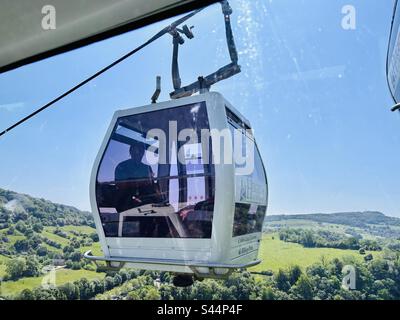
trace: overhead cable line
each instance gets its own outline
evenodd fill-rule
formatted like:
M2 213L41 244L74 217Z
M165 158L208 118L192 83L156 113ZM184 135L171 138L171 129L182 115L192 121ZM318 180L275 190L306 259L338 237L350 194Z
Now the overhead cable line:
M198 13L205 8L203 8L196 10L177 20L168 26L163 29L151 38L141 45L134 49L129 52L123 56L84 80L70 89L28 115L15 123L0 133L0 137L4 135L13 129L27 121L38 114L56 103L99 76L110 69L128 58L147 46L164 35L169 33L176 29L178 26Z

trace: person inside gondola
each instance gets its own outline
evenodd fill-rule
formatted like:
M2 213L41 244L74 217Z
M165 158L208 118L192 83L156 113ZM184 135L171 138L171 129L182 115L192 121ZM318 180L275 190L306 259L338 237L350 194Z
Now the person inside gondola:
M115 170L115 181L122 181L143 179L147 178L151 180L153 178L153 174L151 166L143 163L142 161L145 151L144 146L137 144L139 145L131 145L129 151L131 158L118 164Z
M156 193L154 182L154 174L150 166L142 162L145 151L145 147L141 144L130 145L129 152L131 158L118 164L115 170L115 180L119 189L118 206L117 211L120 212L146 204L151 202L151 199Z

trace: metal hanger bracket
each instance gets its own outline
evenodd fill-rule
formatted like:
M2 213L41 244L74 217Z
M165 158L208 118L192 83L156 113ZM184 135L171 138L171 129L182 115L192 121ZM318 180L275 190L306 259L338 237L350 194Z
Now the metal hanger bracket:
M185 24L182 30L177 29L170 32L173 37L173 46L174 44L172 63L172 76L174 91L169 94L172 99L176 99L192 95L197 92L203 93L209 90L213 84L231 77L241 72L241 68L238 64L238 55L233 35L230 17L233 11L228 1L221 1L222 12L224 16L227 45L231 61L232 62L214 72L206 77L200 76L197 81L181 88L181 80L179 75L178 58L178 51L179 45L184 43L184 40L180 33L184 33L190 40L194 36ZM187 32L189 30L189 37Z

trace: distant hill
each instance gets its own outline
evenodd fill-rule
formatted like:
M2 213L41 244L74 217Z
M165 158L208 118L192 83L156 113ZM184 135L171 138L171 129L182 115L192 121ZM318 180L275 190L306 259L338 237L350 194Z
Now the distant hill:
M330 223L334 224L347 225L347 226L364 228L369 225L383 225L400 226L400 218L389 217L380 212L372 211L366 211L364 212L346 212L325 214L321 213L311 214L278 215L270 215L266 217L266 222L272 221L293 220L308 220L321 223Z
M56 203L43 199L35 198L28 195L6 190L0 188L0 229L13 224L20 220L30 220L28 219L39 220L44 226L81 225L85 225L94 226L93 217L89 212L85 212L71 206Z
M38 220L45 226L81 225L94 227L94 222L91 213L82 211L74 207L56 203L43 199L36 198L28 195L12 191L6 190L0 188L0 229L6 228L14 224L20 220L27 220L32 223ZM270 223L290 221L311 221L317 223L325 223L370 230L378 228L381 234L381 229L398 228L395 232L384 232L393 236L400 234L400 218L390 217L376 211L366 211L364 212L350 212L328 213L302 214L280 215L267 215L265 222L266 227Z
M372 211L366 211L364 212L345 212L325 214L321 213L311 214L274 215L266 216L264 227L265 230L272 229L280 229L297 227L316 228L320 228L324 226L329 226L336 229L340 227L346 233L352 235L362 234L394 239L400 239L400 218L389 217L380 212Z

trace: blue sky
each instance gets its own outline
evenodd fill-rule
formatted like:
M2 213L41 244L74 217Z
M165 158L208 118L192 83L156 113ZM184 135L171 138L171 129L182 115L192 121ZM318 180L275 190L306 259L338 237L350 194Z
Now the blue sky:
M393 4L393 0L351 0L357 15L356 30L343 30L341 8L349 2L336 0L282 0L258 1L232 0L234 28L243 73L212 88L219 91L249 119L253 126L267 170L270 196L269 213L301 213L364 210L379 210L389 215L400 216L400 116L389 111L392 104L385 77L385 58ZM26 193L89 210L89 180L92 164L114 111L148 104L154 88L156 74L162 76L162 92L160 100L167 100L172 87L170 76L172 45L171 36L166 36L25 124L0 139L0 187ZM148 27L0 75L0 130L6 127L144 41L168 23L164 21ZM181 47L180 66L183 84L190 83L200 75L206 75L228 62L220 7L216 4L190 20L195 36Z

